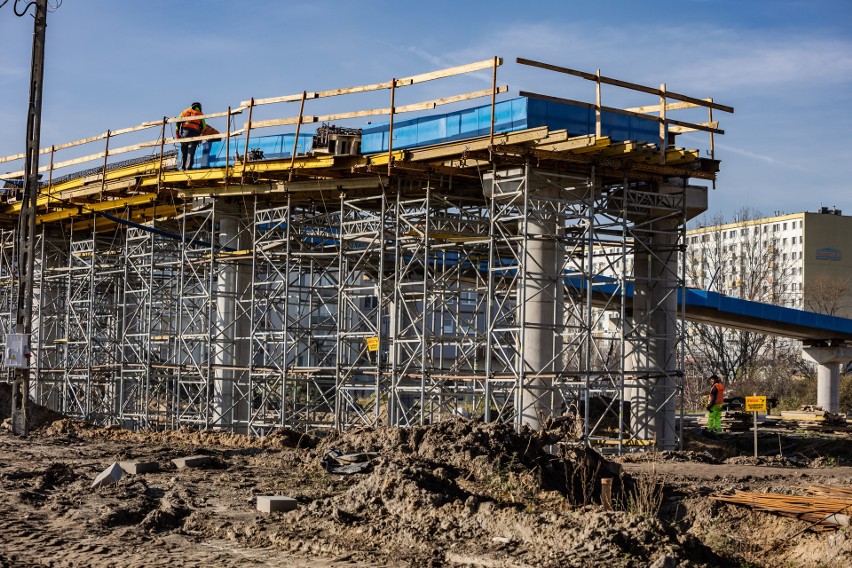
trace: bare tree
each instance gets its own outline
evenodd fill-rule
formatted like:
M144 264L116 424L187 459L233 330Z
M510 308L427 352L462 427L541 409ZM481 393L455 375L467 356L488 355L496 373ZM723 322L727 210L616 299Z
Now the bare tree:
M687 285L748 300L782 305L789 299L785 295L792 276L791 261L783 259L777 239L768 224L760 224L761 214L745 207L738 212L733 222L728 222L717 214L703 231L691 236L686 259ZM787 342L780 342L767 335L753 332L734 330L707 324L690 324L687 332L688 366L694 371L705 377L714 372L719 374L730 387L741 381L751 383L758 375L765 375L762 369L778 354L779 349L786 351L795 347Z
M806 283L804 293L804 303L807 309L816 312L831 315L837 315L845 310L848 306L848 293L850 289L850 282L848 278L840 278L825 274L820 274Z

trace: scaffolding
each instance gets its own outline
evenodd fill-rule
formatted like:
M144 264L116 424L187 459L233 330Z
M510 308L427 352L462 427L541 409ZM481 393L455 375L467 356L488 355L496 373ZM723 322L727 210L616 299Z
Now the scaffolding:
M386 146L371 155L298 155L299 125L362 116L366 111L318 117L303 114L307 95L248 101L246 127L231 131L232 108L225 113L229 128L221 137L228 148L223 167L189 172L172 171L165 150L168 119L162 121L157 157L107 168L109 146L103 151L104 168L86 182L71 176L44 187L36 275L37 310L34 323L31 397L75 418L133 429L193 427L262 435L283 426L301 430L423 425L461 414L533 429L567 414L580 417L586 439L619 450L652 444L669 449L677 446L676 407L682 393L684 313L677 300L684 288L682 253L686 220L706 205L706 188L688 185L689 177L714 180L717 162L671 145L672 132L686 128L721 133L715 123L687 123L666 118L668 108L728 108L660 90L656 113L622 110L660 124L660 143L617 141L602 134L600 87L612 79L592 74L599 93L591 107L595 132L575 135L564 129L533 127L503 133L495 125L496 70L503 60L496 59L370 87L392 91ZM493 88L456 97L492 96L490 126L465 140L395 150L393 114L413 109L393 106L394 90L422 81L484 69L494 69ZM251 129L296 123L292 154L263 160L233 161L241 137L249 148ZM15 271L12 230L0 232L0 293L3 337L13 319ZM251 113L262 104L301 101L299 117L252 122ZM15 214L20 205L9 199L4 213Z

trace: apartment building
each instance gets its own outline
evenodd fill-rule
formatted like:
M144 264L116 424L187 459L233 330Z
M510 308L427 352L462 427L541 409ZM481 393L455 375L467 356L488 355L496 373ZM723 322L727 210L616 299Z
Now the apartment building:
M843 216L840 210L823 207L817 212L805 212L754 219L739 219L732 223L703 226L687 231L686 281L688 286L722 293L747 299L799 309L819 311L852 318L852 216Z

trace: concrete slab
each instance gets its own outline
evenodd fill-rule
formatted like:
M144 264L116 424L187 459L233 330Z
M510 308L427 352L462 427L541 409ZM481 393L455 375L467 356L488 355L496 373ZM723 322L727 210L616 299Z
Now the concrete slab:
M172 461L178 469L191 468L202 468L212 464L214 459L210 456L200 455L186 457L173 459Z
M118 463L113 463L96 477L91 487L96 488L107 486L113 484L123 477L124 471Z
M118 463L126 473L135 475L159 471L159 464L156 462L134 461L123 461Z
M288 511L294 510L297 508L298 504L295 499L283 496L257 496L257 501L256 505L258 511L266 513Z

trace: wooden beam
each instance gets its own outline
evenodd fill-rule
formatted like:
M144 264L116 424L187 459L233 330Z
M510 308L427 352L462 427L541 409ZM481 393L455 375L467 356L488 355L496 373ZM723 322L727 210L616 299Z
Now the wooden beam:
M659 113L662 107L658 104L654 105L635 107L630 107L623 110L642 113ZM682 102L676 103L667 103L665 107L666 111L697 107L698 105L692 103ZM709 101L710 99L704 99Z
M675 125L671 124L668 128L668 132L681 134L679 133L693 132L699 129ZM718 122L714 121L715 122L708 122L698 123L698 125L703 126L707 126L713 128L718 128Z
M495 58L490 59L402 78L396 80L396 87L408 86L433 80L467 73L488 68L492 68L495 64ZM331 97L348 94L390 89L393 81L384 82L352 87L315 92L308 92L308 99ZM254 106L283 102L292 102L301 101L302 93L292 95L288 95L254 100ZM502 58L496 58L496 65L502 65ZM251 101L241 101L241 105L246 106Z
M79 215L113 210L131 206L152 203L157 199L156 194L150 193L127 198L113 200L76 206L38 215L36 220L37 224L44 224L72 218Z
M427 110L431 110L438 106L492 95L492 89L481 90L402 106L397 106L393 109L395 114ZM300 119L302 123L331 122L340 120L382 115L391 115L391 107L382 108L316 116L304 116ZM299 116L252 122L249 127L253 129L296 124L299 123ZM502 86L498 88L498 93L507 92L509 86Z
M407 160L412 161L429 161L438 159L454 157L467 152L479 150L487 150L490 144L489 135L465 140L450 142L423 148L416 148L407 150ZM537 141L546 138L549 132L547 127L537 127L530 129L506 133L499 133L494 136L494 147L509 146Z
M603 83L647 93L653 95L659 96L664 95L660 89L639 84L620 80L600 75L593 74L564 67L544 63L523 58L517 58L518 63L571 75L592 81L599 81ZM665 97L692 103L698 106L714 109L730 113L734 113L734 108L732 107L674 92L666 90Z

